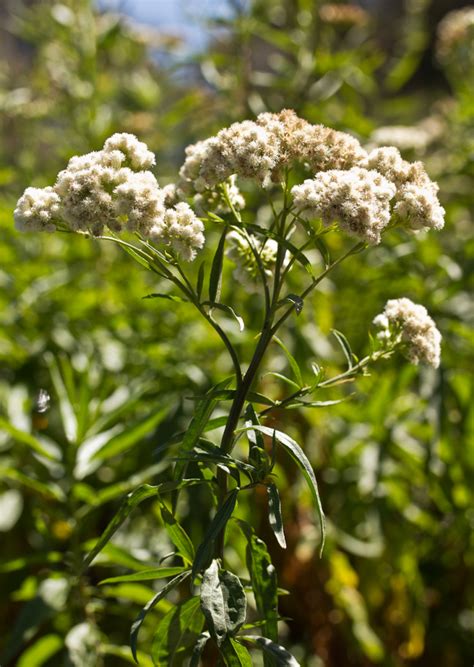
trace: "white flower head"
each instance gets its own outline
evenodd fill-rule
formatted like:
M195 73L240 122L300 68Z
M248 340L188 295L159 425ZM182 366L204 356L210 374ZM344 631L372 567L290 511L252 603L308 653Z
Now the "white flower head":
M119 151L123 154L131 169L136 170L145 170L150 168L155 165L155 157L144 142L139 141L135 135L127 133L116 133L106 140L104 147L104 152L109 153L115 151Z
M295 205L301 217L308 220L320 217L326 226L337 221L341 228L350 234L370 244L378 244L381 239L381 233L390 221L390 200L394 197L396 190L394 185L375 170L354 167L348 170L331 170L319 173L312 179L305 180L303 184L292 187L292 193Z
M366 163L369 168L375 169L396 185L396 190L394 211L400 218L403 224L410 230L416 231L424 229L432 229L439 230L443 228L445 212L438 199L438 185L429 178L421 162L407 162L402 158L398 149L394 147L382 147L374 150L369 154Z
M60 216L60 198L51 187L41 188L28 187L18 202L14 214L15 226L17 230L22 232L35 231L41 231L52 232L56 230L55 220L58 220Z
M378 337L381 341L397 343L402 345L403 352L410 361L415 364L422 362L437 368L440 362L441 344L441 334L424 306L413 303L409 298L401 298L387 301L383 312L373 320L374 325L380 329Z
M146 235L149 230L158 220L163 218L165 211L165 191L160 189L155 177L151 172L146 171L128 173L126 180L115 188L113 192L117 216L126 216L126 228L130 231L137 231Z
M166 210L162 219L158 220L149 230L147 234L151 240L171 246L177 252L187 261L192 261L195 257L197 251L203 247L205 240L203 232L204 228L202 223L188 204L181 202Z

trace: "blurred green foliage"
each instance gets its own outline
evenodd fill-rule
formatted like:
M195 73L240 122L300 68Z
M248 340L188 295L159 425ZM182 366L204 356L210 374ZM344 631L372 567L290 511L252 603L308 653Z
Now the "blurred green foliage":
M2 665L118 665L132 661L127 645L129 624L154 592L150 584L96 585L104 577L149 568L172 551L155 501L142 504L93 566L88 582L76 588L75 566L104 528L126 491L152 479L167 466L159 445L188 425L193 397L224 376L228 363L212 330L195 321L185 304L141 299L157 286L125 256L103 243L45 235L19 236L13 229L12 212L16 198L27 184L46 185L71 155L95 149L114 131L133 131L156 151L160 184L172 180L184 146L232 121L290 106L306 119L349 131L370 144L374 128L393 124L414 127L428 118L435 129L422 146L406 147L407 158L421 157L439 186L447 227L440 234L386 241L369 255L357 256L325 282L284 339L303 370L324 358L329 369L344 363L328 335L333 326L347 334L356 353L365 352L367 325L388 298L405 295L427 306L445 337L440 372L407 368L394 358L360 381L354 396L336 407L285 416L285 428L299 437L317 472L330 529L323 559L317 557L318 539L302 489L295 492L296 469L278 463L288 547L281 551L262 517L259 531L269 545L283 587L292 593L280 599L287 645L305 666L434 665L464 667L474 655L474 510L474 456L472 310L474 103L472 99L472 40L434 66L427 82L415 74L432 40L425 20L430 4L408 1L391 49L380 38L377 19L360 8L301 0L255 0L244 5L234 1L232 17L218 23L206 50L182 66L177 40L131 24L118 15L99 14L87 0L68 0L61 3L40 2L8 14L7 28L15 35L18 52L2 65L0 76L1 137L0 148L0 506L2 597ZM211 501L198 486L181 499L187 531L198 544ZM146 652L157 622L173 607L162 600L147 617L141 632L140 664L151 664ZM257 494L239 505L240 516L254 516L267 500ZM275 345L266 365L283 370L287 361ZM243 310L258 318L258 303L242 289ZM39 390L51 395L51 406L43 411ZM237 528L234 539L236 554L245 548ZM280 427L283 416L274 412L271 426ZM273 378L260 381L267 390ZM242 346L252 346L251 333Z

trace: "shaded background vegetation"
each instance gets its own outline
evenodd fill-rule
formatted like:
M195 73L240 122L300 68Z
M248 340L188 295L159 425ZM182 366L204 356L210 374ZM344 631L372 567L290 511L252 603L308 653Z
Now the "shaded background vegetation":
M115 131L133 131L157 153L157 174L161 185L173 180L185 146L230 122L290 106L306 119L356 134L366 145L378 142L376 128L397 125L417 128L416 140L401 147L406 158L424 160L431 177L439 182L446 218L446 230L435 235L390 238L368 256L358 256L327 280L284 339L309 376L313 360L333 370L343 363L329 336L332 326L345 332L357 354L365 351L368 324L388 298L404 295L426 305L444 335L443 362L438 371L408 367L395 358L358 382L353 399L324 410L292 414L284 428L298 435L316 470L330 527L324 558L317 557L318 537L308 504L300 501L296 470L279 467L289 548L281 552L262 519L259 531L268 540L281 585L292 593L281 601L284 642L307 667L351 665L468 665L474 654L474 480L472 311L474 126L472 38L440 59L436 56L436 25L445 12L463 3L408 0L404 3L332 4L307 0L230 1L227 18L207 22L207 47L189 56L178 36L135 23L116 13L99 12L88 0L3 4L0 79L0 528L2 535L0 616L2 665L116 665L131 662L127 642L130 623L154 591L141 585L96 586L103 578L156 563L171 550L152 501L132 516L77 590L72 579L84 552L103 529L125 493L141 481L153 481L167 466L160 445L189 422L192 400L227 373L227 362L212 331L195 321L185 304L141 300L156 285L113 246L59 235L20 235L13 230L12 210L25 185L47 186L71 155L100 148L105 138ZM188 496L186 527L197 542L210 499L193 489ZM252 317L258 318L259 301L242 288L242 310L250 315L242 350L252 347ZM162 601L143 627L141 664L150 664L146 654L157 618L171 607ZM241 515L256 518L265 499L257 494L240 505ZM271 349L266 366L285 369L279 349ZM230 269L223 288L238 291ZM243 548L235 530L235 553ZM272 426L289 414L272 416ZM395 128L385 133L396 144ZM38 446L53 457L37 456ZM87 622L87 637L77 632Z

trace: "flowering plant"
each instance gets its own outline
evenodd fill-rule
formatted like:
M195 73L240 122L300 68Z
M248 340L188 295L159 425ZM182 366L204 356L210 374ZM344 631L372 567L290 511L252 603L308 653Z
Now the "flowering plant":
M187 595L163 617L156 631L151 653L155 665L171 664L174 655L191 655L191 665L197 665L205 646L214 647L226 665L252 665L251 651L263 650L265 664L296 665L296 660L278 643L278 581L266 546L250 524L234 517L240 495L262 486L267 490L269 523L281 548L286 546L277 479L274 473L275 453L278 446L297 463L308 485L316 512L322 551L325 537L325 522L315 474L303 448L287 434L264 423L273 410L321 408L335 401L319 400L325 389L352 381L375 361L399 350L412 362L439 366L441 336L425 308L405 298L390 300L373 322L378 330L365 357L358 360L344 334L333 331L347 361L347 370L328 378L320 365L313 364L314 378L306 384L295 359L276 335L290 317L298 316L311 294L330 272L353 255L381 242L386 231L397 226L411 232L443 228L445 214L437 198L437 185L430 180L422 164L404 161L395 147L383 147L367 152L353 136L302 120L292 111L267 113L221 130L217 135L188 147L177 183L161 188L150 170L156 160L145 144L128 134L116 134L106 141L103 150L72 158L52 188L27 188L15 211L15 224L20 231L73 232L113 241L170 288L148 296L188 302L218 334L229 356L233 375L224 378L196 402L195 413L186 432L170 440L166 447L178 447L172 480L153 486L144 484L130 493L82 564L84 572L135 507L148 497L159 498L162 519L181 564L113 578L113 582L169 579L143 609L131 627L131 648L136 659L138 631L147 613L174 588L187 581ZM219 313L234 318L242 331L246 322L222 281L225 262L235 263L234 277L255 293L262 314L252 358L243 360L238 341ZM207 485L215 498L216 510L197 549L176 518L179 491L197 485ZM273 339L283 347L294 377L272 373L291 390L280 400L260 393L257 384L266 351ZM232 519L247 540L248 589L242 577L243 566L233 573L226 560L226 526ZM259 197L268 201L268 219L253 221L239 186L250 180L256 184ZM203 261L196 272L191 264L205 244L204 231L215 226L219 235L210 268ZM325 237L341 230L356 241L337 258L331 258ZM307 277L307 287L298 295L291 291L291 272L302 269ZM259 619L247 626L247 592L252 590ZM231 401L226 416L213 417L218 405ZM162 498L171 493L171 506Z

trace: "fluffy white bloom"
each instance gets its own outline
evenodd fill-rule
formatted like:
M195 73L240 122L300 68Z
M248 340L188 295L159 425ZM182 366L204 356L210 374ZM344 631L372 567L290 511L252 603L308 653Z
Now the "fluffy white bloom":
M54 220L58 218L60 209L60 198L51 187L41 188L28 187L19 200L15 209L14 214L15 226L18 231L40 231L53 232L56 228Z
M424 229L432 229L439 230L444 227L444 218L445 210L440 204L437 196L438 188L436 183L430 181L421 185L414 183L408 183L400 187L397 194L397 202L394 208L394 212L404 219L409 229L416 231Z
M190 146L186 150L186 159L180 171L181 178L198 193L224 181L232 175L255 179L265 187L280 179L282 169L296 161L304 164L314 172L331 169L345 169L358 165L368 156L355 138L343 132L338 132L322 125L313 125L298 117L294 111L285 110L277 114L267 113L260 114L255 121L244 121L223 129L215 136Z
M425 307L414 303L409 298L401 298L387 301L383 312L374 319L374 323L381 331L378 338L402 344L405 356L414 364L423 362L437 368L440 362L441 340L441 335Z
M155 177L151 172L147 171L131 172L125 181L116 187L113 192L117 216L126 216L126 226L129 231L137 231L146 235L150 229L158 220L162 219L165 213L165 191L160 189Z
M115 204L112 194L116 186L126 181L133 172L129 169L121 166L125 160L124 154L119 151L98 151L71 158L66 169L59 173L54 189L61 199L61 216L73 231L88 231L94 234L101 234L106 226L115 231L120 231L122 224L117 218Z
M368 167L378 171L397 186L396 201L394 210L411 230L432 229L443 229L445 209L440 205L437 195L439 189L436 183L430 180L421 162L409 163L402 158L398 149L394 147L380 147L369 153L366 163Z
M203 232L204 230L203 224L195 214L188 204L181 202L171 208L166 210L162 219L158 220L149 230L147 235L153 240L170 246L180 254L185 260L190 261L194 259L197 250L202 248L205 240Z
M369 169L375 169L396 185L400 186L409 181L413 180L417 177L415 171L420 168L413 165L421 165L421 163L411 163L403 159L398 148L391 146L385 146L377 148L370 152L364 165Z
M145 169L155 163L154 155L133 135L124 133L114 135L106 141L103 150L71 158L66 169L59 173L54 187L42 189L28 188L18 202L15 214L16 227L22 231L37 230L54 231L58 221L66 224L71 230L99 235L107 228L116 232L127 230L137 232L172 247L187 260L193 259L197 250L204 245L203 225L186 203L177 203L180 192L174 185L161 189L154 175Z
M326 226L337 221L342 229L368 243L375 244L380 243L382 230L387 226L390 220L390 201L394 196L397 188L377 171L354 167L348 170L332 170L318 173L314 178L292 188L295 205L304 219L310 220L319 216Z
M266 275L271 278L273 274L273 269L277 257L278 245L276 241L272 239L266 239L264 245L258 238L253 235L249 235L249 239L254 249L253 251L248 242L244 236L236 231L232 231L227 235L227 239L231 244L226 253L229 258L235 263L236 267L233 274L238 282L249 285L249 283L255 281L259 274L258 264L254 254L255 250L258 253Z
M222 130L216 136L189 146L186 150L186 159L180 171L180 176L184 181L193 182L195 190L199 192L207 188L211 188L227 179L234 174L248 178L254 178L264 185L268 184L272 171L276 165L279 155L279 143L277 138L253 121L242 121Z
M119 151L123 153L130 168L134 170L145 170L155 165L155 157L144 142L139 141L135 135L127 133L116 133L106 140L104 147L104 151L108 153L114 151Z

